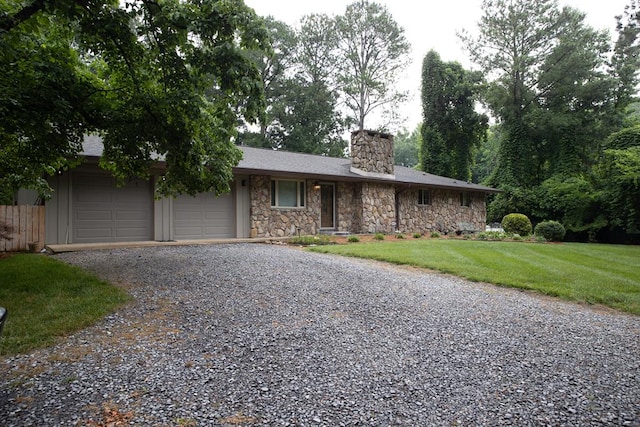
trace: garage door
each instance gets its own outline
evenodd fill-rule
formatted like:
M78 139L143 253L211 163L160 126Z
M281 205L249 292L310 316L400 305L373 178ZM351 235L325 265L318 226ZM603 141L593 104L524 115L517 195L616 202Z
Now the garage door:
M202 193L195 197L184 195L177 197L173 204L173 237L177 240L221 238L231 238L236 237L235 224L235 206L233 194L228 194L217 197L211 193Z
M122 241L144 241L152 239L153 221L153 194L150 182L143 180L132 180L125 186L121 188L116 187L116 182L114 178L107 174L75 173L73 177L72 198L72 239L73 243L117 242Z

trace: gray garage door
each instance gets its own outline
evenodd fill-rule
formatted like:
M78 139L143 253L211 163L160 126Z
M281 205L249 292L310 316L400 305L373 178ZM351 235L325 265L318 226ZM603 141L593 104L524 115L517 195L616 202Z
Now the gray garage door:
M73 243L117 242L122 241L144 241L152 239L153 221L153 194L150 181L132 180L125 186L121 188L116 187L115 179L107 174L75 173L73 177L72 198L72 239Z
M177 197L173 204L173 213L174 239L179 240L197 239L228 238L236 237L234 198L232 194L228 194L217 197L211 193L202 193L195 197L184 195Z

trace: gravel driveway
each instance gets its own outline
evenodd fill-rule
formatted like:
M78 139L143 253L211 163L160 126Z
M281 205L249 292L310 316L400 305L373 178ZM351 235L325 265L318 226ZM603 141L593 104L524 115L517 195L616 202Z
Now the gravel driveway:
M57 258L81 266L127 288L136 301L92 327L51 348L18 357L0 360L0 426L109 426L132 425L165 426L355 426L640 425L640 319L450 277L371 262L310 253L282 246L258 244L224 245L111 250L62 254Z

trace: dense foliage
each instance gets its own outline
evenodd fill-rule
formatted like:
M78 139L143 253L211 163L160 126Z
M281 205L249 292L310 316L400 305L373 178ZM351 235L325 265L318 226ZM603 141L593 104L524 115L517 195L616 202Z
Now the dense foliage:
M253 122L264 110L263 90L257 67L247 54L249 50L268 51L268 39L261 20L241 2L213 0L165 0L161 2L114 1L31 0L27 2L3 1L0 12L0 193L5 203L19 187L34 188L46 195L45 177L72 165L81 148L83 136L90 132L100 133L105 145L101 165L122 180L135 176L148 176L150 166L160 155L166 160L166 172L158 188L164 194L228 191L232 168L241 157L233 142L239 116Z
M636 110L640 64L640 15L637 0L631 0L621 16L617 17L617 40L612 44L608 33L587 26L584 13L569 7L560 8L556 0L527 1L523 0L485 0L477 37L463 32L461 38L473 59L490 79L483 97L496 121L488 140L482 143L476 154L477 165L473 175L502 191L489 202L488 221L495 221L510 212L524 212L536 222L546 219L558 220L565 226L571 238L616 240L631 241L638 232L637 185L631 177L636 171L636 153L629 149L637 145ZM620 239L621 233L629 237Z
M484 114L476 113L475 104L482 79L480 74L466 70L458 62L443 62L435 51L429 51L424 59L422 73L422 106L423 110L422 141L420 152L420 168L424 171L438 175L469 181L471 177L471 169L473 162L473 151L487 137L488 119Z
M512 234L516 234L522 236L527 236L531 235L532 231L532 223L526 215L518 213L512 213L504 216L501 222L501 226L506 233Z
M564 226L560 223L556 221L544 221L537 224L534 231L535 236L539 236L543 237L546 241L558 242L563 240L566 232Z
M298 27L293 28L282 22L267 17L266 22L272 41L273 55L266 57L258 53L255 59L261 71L267 97L267 113L257 131L246 125L238 143L247 145L333 156L345 156L348 143L343 137L346 130L353 126L386 131L397 124L398 103L406 99L406 94L396 89L397 79L408 63L409 45L404 35L404 31L393 19L387 9L378 3L360 0L347 5L344 14L333 17L322 14L304 15ZM374 111L380 120L375 125L372 116Z

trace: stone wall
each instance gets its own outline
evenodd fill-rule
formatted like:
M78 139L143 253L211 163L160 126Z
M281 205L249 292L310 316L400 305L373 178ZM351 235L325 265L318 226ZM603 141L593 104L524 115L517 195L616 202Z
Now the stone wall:
M313 189L312 181L306 181L306 200L304 208L271 208L271 176L252 176L250 180L250 219L251 237L279 237L301 235L316 235L319 231L320 205L320 192Z
M394 175L394 170L393 141L393 136L388 134L372 132L367 130L353 132L351 138L351 167L369 173Z
M361 229L362 219L362 198L361 183L338 182L336 186L336 227L337 231L354 232Z
M336 230L354 233L392 233L397 230L406 233L437 231L447 233L470 227L476 230L484 230L486 221L485 193L469 193L471 206L465 207L460 205L460 192L452 190L431 189L431 204L426 206L418 205L418 189L413 189L399 193L400 222L396 226L396 191L393 185L381 183L359 182L336 182ZM270 192L271 188L271 176L251 176L250 181L251 202L250 210L251 237L280 237L298 235L314 235L320 233L320 191L313 189L313 181L306 181L306 206L302 208L272 208Z
M362 221L360 229L354 232L365 233L394 233L396 218L395 211L395 190L394 186L389 184L367 183L362 183Z
M405 233L438 231L444 233L449 233L471 226L476 230L484 230L486 223L485 193L469 193L470 201L470 207L460 206L460 192L451 190L445 190L431 189L431 204L426 206L418 205L418 189L403 192L399 196L400 218L398 229Z

